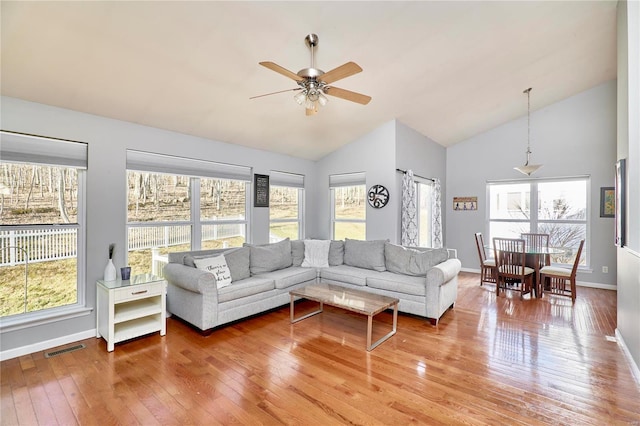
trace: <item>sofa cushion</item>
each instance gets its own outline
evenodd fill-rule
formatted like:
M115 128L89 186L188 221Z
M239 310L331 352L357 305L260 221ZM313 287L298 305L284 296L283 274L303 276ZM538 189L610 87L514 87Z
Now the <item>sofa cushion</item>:
M315 280L317 276L317 270L314 268L305 268L292 266L292 267L266 273L259 275L260 278L270 279L274 280L276 290L277 289L283 289L305 282Z
M432 267L447 260L448 254L447 249L431 249L409 248L394 244L389 243L385 243L385 265L387 270L393 272L400 274L425 277L428 270Z
M329 266L328 259L331 241L327 240L304 240L304 259L301 265L303 267L314 267L316 268Z
M232 283L232 277L224 255L212 256L214 257L199 258L195 259L194 262L197 268L208 272L214 275L218 289L228 286Z
M292 260L292 266L300 267L302 263L304 258L304 250L305 248L303 240L291 240Z
M320 269L320 277L324 279L352 284L362 286L366 286L367 277L378 273L369 269L358 268L346 265L338 266Z
M367 278L366 282L368 287L407 294L421 296L426 296L426 276L410 276L386 271Z
M250 248L250 271L252 275L286 268L292 265L291 243L289 238L276 243L261 245L244 244Z
M329 266L338 266L344 264L344 242L340 240L332 240L330 245L328 259Z
M218 290L218 299L219 303L228 302L228 301L261 293L274 289L274 280L258 277L251 277L246 279L236 282L231 285Z
M344 245L344 264L351 266L379 271L386 271L384 249L386 240L373 240L371 241L357 240L346 238Z
M235 282L250 277L250 247L240 247L226 251L225 250L224 256L227 262L227 264L230 270L232 281Z

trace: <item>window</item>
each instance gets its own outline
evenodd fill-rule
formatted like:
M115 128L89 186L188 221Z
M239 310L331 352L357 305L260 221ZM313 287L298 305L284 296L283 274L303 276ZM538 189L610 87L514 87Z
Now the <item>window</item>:
M418 214L418 226L419 246L424 247L432 247L432 205L433 187L432 183L416 179L417 200Z
M84 185L87 156L87 144L18 134L10 132L1 132L0 159L0 318L11 317L19 321L59 315L71 307L84 307L84 287L85 266L84 237L85 233L84 206L85 193Z
M296 174L272 171L270 175L270 233L269 238L270 242L276 242L286 238L295 239L304 239L303 215L304 195L304 176Z
M588 197L589 181L587 177L491 183L487 186L489 203L489 238L498 237L519 238L521 233L548 233L550 237L550 246L566 249L563 254L552 256L552 263L572 265L581 239L588 240ZM580 264L584 266L588 265L588 246L586 242Z
M128 263L132 268L132 274L151 273L160 275L168 252L241 246L245 242L248 229L247 210L250 168L129 150L127 154L128 208Z
M365 173L350 173L352 174L331 175L329 178L330 182L331 204L332 238L338 240L342 240L346 238L366 240L366 196Z

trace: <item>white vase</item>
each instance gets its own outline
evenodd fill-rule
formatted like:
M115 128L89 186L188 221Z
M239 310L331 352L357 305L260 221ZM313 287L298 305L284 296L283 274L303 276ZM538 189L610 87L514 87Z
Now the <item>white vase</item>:
M116 279L116 269L113 263L112 259L109 259L104 271L104 281L115 281Z

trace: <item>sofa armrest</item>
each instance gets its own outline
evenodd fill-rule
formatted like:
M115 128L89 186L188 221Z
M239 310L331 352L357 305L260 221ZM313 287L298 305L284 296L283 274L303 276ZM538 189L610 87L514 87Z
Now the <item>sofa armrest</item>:
M209 289L217 289L216 281L214 275L206 271L176 263L169 263L164 268L164 277L169 283L190 291L203 294Z
M446 261L434 266L427 271L427 287L432 286L440 286L454 278L461 270L461 261L455 258L446 260Z

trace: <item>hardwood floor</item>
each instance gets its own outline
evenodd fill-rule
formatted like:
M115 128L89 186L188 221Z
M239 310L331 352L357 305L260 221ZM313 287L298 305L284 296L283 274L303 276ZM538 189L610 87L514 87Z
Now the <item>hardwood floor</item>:
M640 392L620 347L606 338L614 335L616 316L616 292L578 287L577 303L572 307L570 299L549 297L539 300L519 300L518 295L507 292L496 299L493 285L479 286L478 274L461 273L457 306L445 314L437 328L418 317L400 314L397 334L370 353L365 351L366 317L329 307L323 313L290 325L288 306L223 328L204 337L179 320L169 319L166 337L154 335L120 344L109 354L104 339L82 340L87 348L46 359L41 352L1 362L1 425L70 424L251 424L295 424L314 425L343 424L562 424L583 425L640 424ZM374 339L388 331L392 313L384 312L374 320ZM298 315L317 306L304 300L295 308Z

